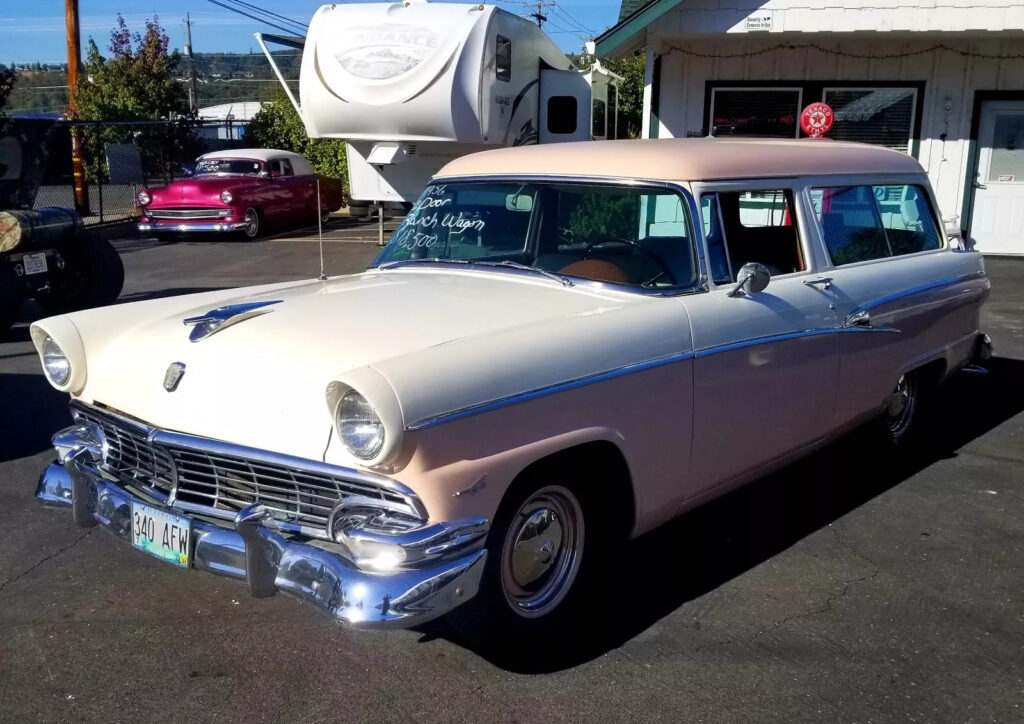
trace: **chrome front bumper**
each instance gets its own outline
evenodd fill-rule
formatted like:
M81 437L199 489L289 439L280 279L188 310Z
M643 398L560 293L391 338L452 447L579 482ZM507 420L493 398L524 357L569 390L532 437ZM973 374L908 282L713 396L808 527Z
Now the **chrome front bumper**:
M98 525L130 543L132 499L192 517L190 567L245 581L253 597L270 597L279 589L315 605L331 617L358 628L406 628L440 616L477 594L487 554L483 547L488 523L480 519L430 525L384 537L380 532L366 533L378 540L389 538L409 553L408 560L417 562L416 567L385 573L365 571L357 567L338 544L298 537L281 530L264 506L255 503L237 513L232 527L136 494L96 466L101 452L83 427L75 426L58 432L60 461L49 464L39 480L36 496L44 505L71 509L75 522L84 528ZM69 441L81 432L81 445L69 447ZM359 536L359 529L347 534Z
M204 222L179 222L171 221L167 223L149 222L136 224L138 231L143 233L158 232L229 232L241 230L247 225L243 222L224 223Z

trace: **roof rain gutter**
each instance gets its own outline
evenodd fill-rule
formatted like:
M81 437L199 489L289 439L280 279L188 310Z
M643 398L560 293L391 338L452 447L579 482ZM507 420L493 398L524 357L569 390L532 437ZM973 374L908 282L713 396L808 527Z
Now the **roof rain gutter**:
M301 50L304 48L305 38L298 36L283 36L256 32L254 36L271 66L290 102L301 117L301 108L293 93L267 46L265 40L276 44Z

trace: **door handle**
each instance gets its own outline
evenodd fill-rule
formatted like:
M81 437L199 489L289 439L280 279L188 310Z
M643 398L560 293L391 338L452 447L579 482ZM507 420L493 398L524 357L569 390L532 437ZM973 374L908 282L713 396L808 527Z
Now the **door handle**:
M972 183L975 189L987 189L987 186L976 181Z
M866 311L861 310L853 313L847 317L843 325L845 327L871 327L871 319L870 314Z
M833 283L833 279L829 277L821 277L814 279L804 280L802 284L809 286L820 286L824 289L829 289Z

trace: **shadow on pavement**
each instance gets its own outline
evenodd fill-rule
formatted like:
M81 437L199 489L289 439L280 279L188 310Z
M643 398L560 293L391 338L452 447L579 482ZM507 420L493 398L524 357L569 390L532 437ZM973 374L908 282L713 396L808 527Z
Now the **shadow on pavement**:
M607 588L590 595L587 609L574 616L572 628L546 640L540 650L521 651L505 642L483 643L466 641L443 620L424 626L425 641L440 636L466 646L499 667L524 674L549 673L580 665L622 645L683 605L758 565L943 458L955 457L958 449L1024 410L1024 361L997 357L987 363L990 374L983 376L958 375L938 391L929 421L928 445L899 455L882 452L869 428L855 431L811 456L700 507L628 544L608 567Z
M0 374L0 432L0 462L31 456L50 448L50 439L53 433L71 423L66 395L56 391L49 385L41 374Z

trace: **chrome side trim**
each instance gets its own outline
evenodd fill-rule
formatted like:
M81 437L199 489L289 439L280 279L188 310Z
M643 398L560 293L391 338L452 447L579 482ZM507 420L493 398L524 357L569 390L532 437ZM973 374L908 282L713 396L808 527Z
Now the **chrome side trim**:
M918 294L978 279L984 279L987 275L982 271L953 277L949 277L913 287L865 302L854 309L847 317L848 321L860 313Z
M406 431L420 430L440 424L539 398L617 377L692 359L694 355L691 351L628 365L619 368L574 379L515 394L414 421L405 427Z

